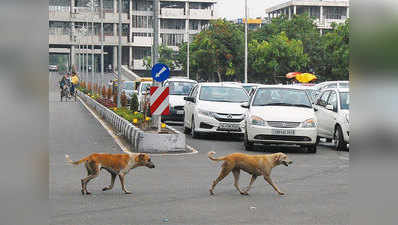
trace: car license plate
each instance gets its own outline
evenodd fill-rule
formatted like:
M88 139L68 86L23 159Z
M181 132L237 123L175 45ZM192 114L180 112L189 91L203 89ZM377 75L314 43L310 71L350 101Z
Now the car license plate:
M177 110L176 113L178 115L183 115L184 114L184 110Z
M272 134L275 135L295 135L295 130L291 130L279 129L272 129Z
M240 130L240 125L238 124L225 123L221 123L219 126L219 129L226 130Z

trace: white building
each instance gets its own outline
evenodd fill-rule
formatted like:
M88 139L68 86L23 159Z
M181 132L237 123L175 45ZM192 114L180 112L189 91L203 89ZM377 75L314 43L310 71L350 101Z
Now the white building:
M315 17L315 22L318 28L321 32L325 29L331 29L331 25L333 22L338 23L343 23L349 16L349 1L347 0L307 0L293 0L265 9L266 16L270 19L277 17L281 15L287 15L290 19L292 15L297 14L302 14L307 13L311 17Z
M49 0L49 54L68 54L70 57L71 64L77 65L78 60L76 56L79 44L95 44L95 65L97 72L100 60L101 22L103 22L104 36L104 49L105 67L112 63L112 67L117 66L118 24L118 0L96 0L98 7L95 7L93 13L87 6L88 0ZM188 29L191 38L198 33L208 25L210 20L216 19L214 7L216 0L160 0L158 9L160 44L164 44L176 50L178 45L188 40ZM135 72L139 74L145 73L145 68L143 62L144 57L151 56L153 39L153 1L149 0L122 0L122 65L125 65ZM87 26L87 21L89 21L88 26L90 33L84 37L80 36L78 32L83 25ZM103 1L104 12L101 17L100 2ZM94 21L94 33L91 32L91 22ZM91 53L91 47L89 47L88 52Z

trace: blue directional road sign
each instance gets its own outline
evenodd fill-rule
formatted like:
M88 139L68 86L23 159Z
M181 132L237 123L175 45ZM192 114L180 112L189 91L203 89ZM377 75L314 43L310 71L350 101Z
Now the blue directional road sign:
M169 76L170 75L170 71L168 67L166 65L159 63L158 63L154 65L151 72L151 75L154 80L158 82L162 82L166 80Z

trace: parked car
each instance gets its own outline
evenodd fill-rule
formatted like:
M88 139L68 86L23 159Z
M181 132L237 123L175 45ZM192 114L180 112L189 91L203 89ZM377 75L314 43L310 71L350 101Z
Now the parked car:
M291 86L293 87L305 90L308 95L309 96L312 103L315 104L315 102L319 95L320 91L316 89L314 85L304 84L295 84Z
M58 71L58 66L56 65L48 65L49 71Z
M145 98L148 94L149 97L149 90L151 85L152 87L152 81L144 81L140 83L137 89L137 95L139 103L139 111L143 111L144 109L143 105L144 103Z
M252 89L260 85L261 84L251 83L245 83L241 84L243 88L248 92L246 93L250 93Z
M337 88L333 89L327 89L323 90L318 99L316 104L317 110L316 114L318 119L318 136L334 140L336 148L339 151L347 149L349 141L350 123L350 114L349 110L350 98L350 93L348 88Z
M197 138L200 133L234 133L243 134L243 124L245 109L240 107L240 104L248 101L248 93L239 85L228 83L199 83L193 88L188 96L183 98L186 100L184 108L184 128L186 134L190 132L193 138Z
M284 85L266 85L257 87L255 92L248 103L245 103L240 106L248 109L245 118L244 143L245 149L249 151L253 149L254 144L290 144L299 145L307 149L307 152L316 153L317 149L316 140L317 142L317 121L311 101L305 90L296 87Z
M163 85L169 87L169 110L170 114L166 116L162 116L162 120L165 121L183 121L184 119L184 108L185 102L184 98L186 95L187 97L190 92L193 86L197 84L196 80L192 80L184 78L171 78L167 80L166 80Z
M317 90L322 91L323 89L334 88L349 88L349 81L327 81L315 85L314 88Z
M124 91L126 95L128 100L130 100L135 92L136 94L137 92L137 90L136 92L134 88L135 86L134 81L123 81L122 87L122 91Z

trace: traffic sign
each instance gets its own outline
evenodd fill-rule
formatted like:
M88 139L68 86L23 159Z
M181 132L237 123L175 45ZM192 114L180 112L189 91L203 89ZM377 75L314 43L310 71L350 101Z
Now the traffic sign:
M152 86L154 87L150 87L150 111L152 115L169 115L169 87L162 87Z
M154 80L158 82L162 82L166 80L169 76L170 75L170 71L168 67L166 65L159 63L158 63L154 65L151 72L151 75Z

